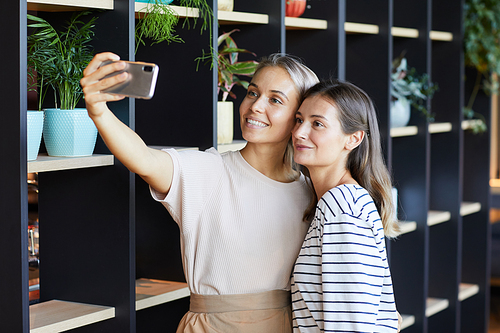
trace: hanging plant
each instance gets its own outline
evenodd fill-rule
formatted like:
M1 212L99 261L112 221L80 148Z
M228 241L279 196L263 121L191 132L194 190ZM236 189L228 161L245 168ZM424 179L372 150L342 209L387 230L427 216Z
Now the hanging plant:
M483 116L473 110L475 99L479 90L483 90L487 94L497 93L499 88L498 75L500 75L500 46L499 42L500 32L500 2L493 0L466 0L464 6L464 55L465 65L476 69L477 73L475 83L468 102L463 110L465 119L476 119L471 128L474 133L482 133L488 130Z

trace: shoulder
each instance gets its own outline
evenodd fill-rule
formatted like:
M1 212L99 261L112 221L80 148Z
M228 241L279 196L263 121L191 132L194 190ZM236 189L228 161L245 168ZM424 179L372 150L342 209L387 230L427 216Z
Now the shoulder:
M374 205L373 200L366 190L362 186L351 184L343 184L331 189L325 193L319 201L318 205L322 205L326 209L335 215L344 214L356 216L360 215L366 206Z

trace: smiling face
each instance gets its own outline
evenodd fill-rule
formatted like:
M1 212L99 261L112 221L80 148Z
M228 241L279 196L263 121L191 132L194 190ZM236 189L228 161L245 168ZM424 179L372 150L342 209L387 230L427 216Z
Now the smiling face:
M290 134L295 122L295 113L299 106L299 94L291 78L287 71L279 67L266 67L257 72L253 77L244 99L240 106L240 122L243 138L250 143L268 143L277 144L282 143L286 144L290 138Z
M348 154L358 144L353 145L356 133L352 135L348 135L343 133L338 117L338 111L335 105L320 95L315 95L305 99L296 115L296 123L292 133L294 148L294 158L296 162L309 168L316 167L338 167L345 168Z

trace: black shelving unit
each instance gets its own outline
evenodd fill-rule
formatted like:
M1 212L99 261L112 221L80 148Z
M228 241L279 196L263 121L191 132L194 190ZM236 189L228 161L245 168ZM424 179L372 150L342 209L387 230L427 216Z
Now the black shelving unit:
M110 104L110 108L150 145L182 147L201 150L217 145L217 75L208 65L198 67L195 60L211 44L216 47L219 33L240 29L234 36L238 46L253 51L260 57L275 52L286 52L300 57L322 78L337 77L358 84L373 98L378 113L385 157L399 193L399 217L405 232L396 240L387 242L398 310L404 317L403 332L487 332L489 310L489 148L488 135L476 136L465 130L461 109L470 87L464 76L462 48L462 1L430 1L387 0L375 3L369 0L309 0L309 7L300 18L285 18L285 1L235 1L234 13L218 12L216 0L210 3L215 10L212 40L206 31L200 35L199 24L190 30L179 27L176 31L186 43L143 46L134 54L134 33L136 5L132 0L87 1L50 4L19 0L3 4L8 14L0 24L9 34L0 35L0 44L10 46L0 64L4 78L0 91L7 111L0 125L0 146L7 157L0 164L0 214L0 261L8 274L0 274L0 320L3 332L29 332L31 327L45 326L49 333L61 329L61 319L45 316L54 326L33 319L46 308L61 306L91 313L89 320L68 319L73 332L133 332L174 331L181 317L189 308L189 294L182 269L179 229L163 206L151 199L148 186L114 159L99 138L93 157L78 159L76 164L40 155L37 161L26 162L26 11L30 10L57 22L66 19L71 12L91 7L99 17L94 45L96 52L113 51L125 59L157 62L161 68L155 97L151 101L127 100ZM428 104L437 121L431 125L414 110L408 127L390 129L390 62L404 50L410 65L420 72L428 72L441 89ZM27 172L38 172L40 233L40 304L28 306L28 213ZM234 114L235 140L241 140L238 111L245 92L238 88ZM489 98L481 94L475 109L489 118Z

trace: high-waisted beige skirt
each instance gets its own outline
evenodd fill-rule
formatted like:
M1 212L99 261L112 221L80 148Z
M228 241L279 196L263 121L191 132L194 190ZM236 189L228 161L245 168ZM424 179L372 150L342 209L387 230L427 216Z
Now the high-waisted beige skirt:
M282 290L273 290L265 292L250 294L226 295L203 295L191 294L190 307L190 311L184 315L177 329L177 333L265 333L287 333L292 332L291 320L291 310L290 291Z

